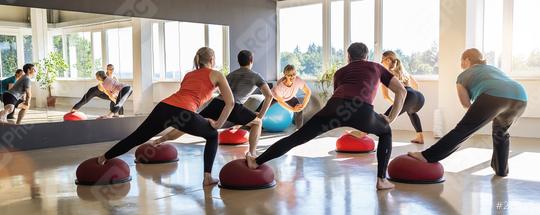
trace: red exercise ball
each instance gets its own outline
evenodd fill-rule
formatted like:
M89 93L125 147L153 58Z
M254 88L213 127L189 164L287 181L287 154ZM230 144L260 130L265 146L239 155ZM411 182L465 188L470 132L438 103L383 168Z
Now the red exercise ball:
M174 162L178 161L178 153L176 147L172 145L167 143L163 143L155 146L150 143L145 143L137 148L135 154L136 162L146 164L152 164L165 163Z
M229 162L221 169L219 176L220 180L219 186L223 188L230 189L246 190L259 189L263 189L273 187L276 183L274 179L274 174L273 169L269 166L265 164L260 165L258 169L252 169L248 168L247 164L245 159L240 159Z
M429 163L420 161L410 156L406 155L400 155L392 160L389 164L388 169L390 180L403 183L420 184L440 183L444 181L443 174L444 176L444 170L443 166L439 163Z
M82 112L78 112L78 111L76 112L71 112L64 115L64 121L76 121L87 120L87 116Z
M249 133L247 130L241 129L234 130L232 129L228 129L221 132L220 131L219 138L219 144L224 145L238 145L243 144L249 141L248 139Z
M346 133L340 137L336 142L336 151L338 152L353 153L366 153L371 152L375 150L375 143L373 139L367 135L361 138L359 138L349 133Z
M97 162L97 158L91 158L81 163L78 167L76 171L76 185L104 185L122 183L127 182L131 180L129 166L123 161L117 158L110 159L103 165L99 165Z

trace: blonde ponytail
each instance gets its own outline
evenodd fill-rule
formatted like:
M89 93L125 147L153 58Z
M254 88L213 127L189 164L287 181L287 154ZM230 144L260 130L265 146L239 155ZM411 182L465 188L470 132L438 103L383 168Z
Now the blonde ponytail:
M195 69L199 69L205 67L212 67L212 61L215 57L214 51L210 48L206 47L201 47L197 52L194 58L194 67Z

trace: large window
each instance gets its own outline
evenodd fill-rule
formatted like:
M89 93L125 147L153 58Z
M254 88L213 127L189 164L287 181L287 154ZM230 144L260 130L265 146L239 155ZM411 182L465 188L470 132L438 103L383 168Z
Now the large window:
M299 74L304 78L316 79L322 72L322 4L312 4L303 6L284 8L279 10L280 35L280 62L281 68L278 74L282 75L281 71L288 64L295 65Z
M209 25L194 23L168 21L166 22L157 22L152 24L152 39L154 80L158 81L163 80L180 80L187 73L194 69L194 58L197 50L207 45L215 51L215 69L220 70L226 65L228 69L228 63L224 60L228 50L225 50L224 40L226 31L224 26L216 25Z
M513 23L513 40L512 45L513 49L512 70L513 75L540 75L540 29L538 26L538 22L540 19L540 13L536 10L540 8L540 1L536 0L514 0Z
M419 75L438 75L439 19L439 13L440 9L438 0L384 0L380 1L372 0L353 0L349 1L337 0L332 0L319 3L307 3L312 1L278 1L279 13L279 29L280 69L289 64L297 65L300 75L309 78L317 78L323 71L323 62L328 62L327 67L336 66L340 67L345 64L347 43L362 42L369 47L368 60L380 59L380 56L374 56L386 50L394 50L402 60L408 73ZM331 16L323 16L324 11L329 11ZM376 2L381 2L383 7L376 7ZM330 47L322 47L327 41ZM278 77L282 74L278 70Z
M1 65L0 74L1 77L8 77L14 75L15 71L17 68L17 49L16 36L6 35L0 35L0 54L1 62L0 60Z
M352 0L351 3L351 42L361 42L367 45L370 51L368 58L373 61L374 49L374 43L375 15L375 4L374 0Z
M427 75L434 75L438 74L439 9L439 1L432 0L428 1L422 0L383 0L383 50L393 50L398 54L408 72L412 74Z
M110 29L106 31L107 42L108 64L113 64L115 67L115 72L119 78L126 79L133 79L133 53L132 30L131 26L124 28ZM101 62L99 62L100 68L101 66Z

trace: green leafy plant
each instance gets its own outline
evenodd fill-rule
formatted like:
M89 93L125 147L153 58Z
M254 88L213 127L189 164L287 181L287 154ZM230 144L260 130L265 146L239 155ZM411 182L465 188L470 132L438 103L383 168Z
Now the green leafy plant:
M40 61L37 65L38 71L36 79L41 89L47 89L50 97L52 96L51 89L52 84L56 81L59 73L67 70L68 66L65 62L61 53L55 52L51 52L48 56Z
M336 72L340 66L336 64L332 64L318 79L318 85L317 85L320 91L318 94L319 94L320 99L324 102L325 102L329 99L332 94L333 90L333 82L334 76Z
M230 71L229 70L229 66L225 64L220 70L220 72L224 74L224 76L227 76L228 75Z

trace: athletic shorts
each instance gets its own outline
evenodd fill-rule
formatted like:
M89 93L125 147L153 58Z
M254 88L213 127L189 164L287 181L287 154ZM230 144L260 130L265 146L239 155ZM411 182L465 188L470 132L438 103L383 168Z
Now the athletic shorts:
M16 107L20 104L24 102L23 100L17 100L17 98L11 94L9 93L5 93L3 94L2 95L2 100L4 104L4 106L7 105L14 105Z
M236 125L245 125L253 121L257 116L254 112L248 109L241 104L235 103L232 111L227 120L228 121L233 123ZM215 98L209 103L207 107L202 110L199 114L206 118L211 118L209 119L217 120L221 114L222 111L225 105L225 101Z

